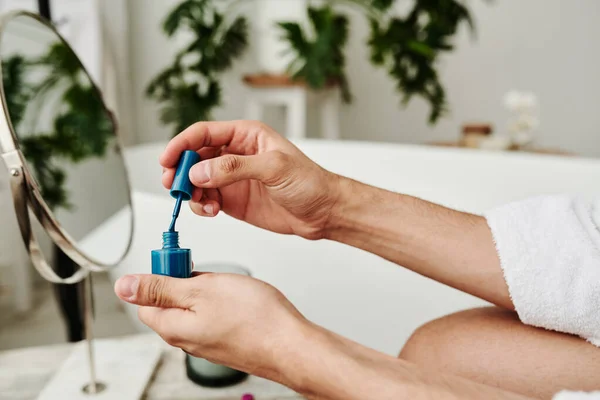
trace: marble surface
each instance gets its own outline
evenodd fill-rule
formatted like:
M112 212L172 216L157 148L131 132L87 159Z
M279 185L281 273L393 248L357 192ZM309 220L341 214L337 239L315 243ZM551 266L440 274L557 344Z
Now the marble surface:
M154 335L145 335L129 337L114 337L95 340L92 347L95 361L95 380L101 389L93 395L93 400L132 399L138 400L142 398L155 371L156 367L164 352L162 346L164 342ZM81 389L91 384L91 372L89 366L90 347L86 341L74 344L70 355L63 363L39 395L37 400L55 400L59 399L80 400L91 400L90 395Z
M257 400L298 400L305 399L284 386L256 377L251 376L245 381L230 388L218 389L203 388L189 381L185 375L184 358L185 354L179 349L170 347L163 342L162 346L163 350L161 359L143 397L146 400L238 400L246 393L252 393ZM29 400L36 399L51 379L73 352L74 344L61 344L47 346L26 348L0 352L0 400ZM148 340L149 334L122 337L122 340Z

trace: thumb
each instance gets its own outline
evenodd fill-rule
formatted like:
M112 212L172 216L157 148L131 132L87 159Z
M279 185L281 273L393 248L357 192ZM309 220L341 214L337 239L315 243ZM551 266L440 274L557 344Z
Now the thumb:
M187 309L193 306L189 293L191 289L187 280L174 278L160 275L127 275L116 281L114 289L117 296L123 300L136 305L163 308L178 308Z
M252 179L257 180L267 185L275 185L286 179L286 174L291 170L292 162L292 158L288 154L278 151L271 151L249 156L227 155L206 160L199 163L192 167L189 177L193 185L204 188L216 188L226 186L244 180Z

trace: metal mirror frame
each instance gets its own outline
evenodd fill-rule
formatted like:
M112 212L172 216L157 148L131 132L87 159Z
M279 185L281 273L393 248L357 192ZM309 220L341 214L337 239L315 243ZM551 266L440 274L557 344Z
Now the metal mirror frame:
M117 143L118 155L123 162L129 203L131 208L130 231L128 242L124 252L114 264L105 264L83 253L77 246L74 239L63 228L57 220L43 198L40 189L27 165L26 159L20 149L17 135L11 121L6 99L2 80L0 78L0 97L2 108L0 115L0 154L8 170L14 206L21 234L28 253L36 270L47 280L54 283L71 284L82 281L91 272L103 272L115 267L126 257L132 245L135 221L134 215L130 181L123 153L123 145L114 113L106 106L102 93L77 56L80 66L89 79L93 88L102 101L103 108L113 124L115 137ZM53 242L80 267L74 274L67 278L62 278L57 275L46 259L33 232L29 214L31 210ZM59 32L45 19L34 13L19 10L6 13L0 16L0 47L8 23L18 17L25 16L35 20L49 29L70 49L77 55L69 44ZM0 77L2 72L0 64Z

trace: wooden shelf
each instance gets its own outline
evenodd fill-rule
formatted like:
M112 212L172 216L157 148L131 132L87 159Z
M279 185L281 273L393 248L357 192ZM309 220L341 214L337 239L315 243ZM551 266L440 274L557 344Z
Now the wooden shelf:
M512 148L504 151L515 152L523 152L541 154L555 155L568 156L576 156L576 154L559 149L547 148L521 149ZM427 143L428 145L442 147L468 148L458 141L440 141L438 142L433 142ZM472 150L478 150L477 148Z
M307 87L306 83L302 80L296 80L285 74L248 74L243 76L243 81L248 85L255 88L275 88L298 87ZM331 88L337 86L336 82L332 81L327 84L327 88Z

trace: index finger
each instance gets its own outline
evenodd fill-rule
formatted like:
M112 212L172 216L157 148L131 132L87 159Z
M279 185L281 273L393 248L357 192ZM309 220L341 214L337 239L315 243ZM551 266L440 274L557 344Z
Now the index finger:
M182 152L186 150L197 151L205 147L217 147L229 144L235 135L246 131L248 127L244 125L244 121L208 121L195 123L176 136L169 142L159 160L160 164L166 168L172 168L176 166Z

